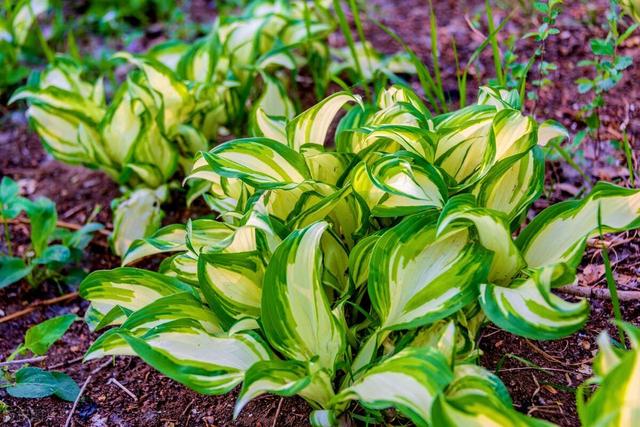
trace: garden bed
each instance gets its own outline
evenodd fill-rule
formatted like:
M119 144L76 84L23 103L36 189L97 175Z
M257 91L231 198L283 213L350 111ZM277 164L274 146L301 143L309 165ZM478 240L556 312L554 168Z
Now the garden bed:
M91 426L184 425L298 426L307 424L310 407L300 398L261 397L250 403L236 421L231 421L238 390L224 396L202 396L161 375L137 358L117 356L113 364L103 359L83 364L78 360L98 334L91 334L86 325L78 322L52 349L41 366L63 370L81 385L92 376L73 416L74 424ZM612 304L605 298L591 298L591 316L585 328L566 339L555 341L530 341L487 325L480 340L481 365L497 372L511 393L515 408L522 412L566 426L579 425L575 404L575 388L592 374L590 365L597 349L596 338L603 329L614 335ZM44 151L37 138L29 131L20 111L11 111L0 121L0 174L17 180L28 196L44 195L56 202L61 220L73 224L83 224L97 205L102 208L96 219L111 228L110 201L119 194L117 186L103 173L66 165L51 159ZM593 15L599 24L607 7L607 1L571 4L557 22L561 33L547 45L547 60L558 64L550 85L542 90L536 108L537 117L557 119L573 133L582 127L577 108L588 99L578 93L574 81L585 72L575 64L590 56L588 39L605 35L599 25L583 25L579 22ZM640 72L640 36L636 33L621 46L621 51L637 60L623 80L607 97L606 105L601 112L603 123L599 139L586 138L583 144L582 167L591 178L626 184L629 177L624 153L610 144L609 139L621 139L623 125L632 142L640 142L640 85L636 82ZM455 99L456 83L451 37L455 38L460 58L467 58L482 41L483 28L473 29L470 25L483 2L434 1L439 20L444 86ZM376 15L414 48L426 63L430 62L428 43L428 10L420 0L387 1L376 0L372 9ZM0 415L2 425L35 426L64 425L72 404L51 397L36 401L11 398L0 390L0 399L9 405L8 412ZM66 313L83 314L88 304L77 297L58 304L42 306L14 320L0 324L0 361L9 355L22 340L27 328L51 317ZM633 231L608 238L611 260L620 291L640 291L640 237ZM582 177L562 160L547 161L546 189L543 198L533 208L539 210L558 201L584 194L586 190ZM34 303L59 296L61 291L49 282L35 291L23 283L0 290L0 317L16 312ZM603 261L597 248L591 246L581 265L578 285L584 292L591 288L606 289ZM120 261L107 250L105 237L98 235L92 243L82 264L89 270L116 268ZM203 203L188 209L178 195L172 202L163 224L182 222L207 212ZM371 22L365 22L365 33L377 49L391 53L400 48ZM521 34L533 28L529 17L516 14L505 28L504 34ZM640 300L622 302L623 319L640 325ZM26 228L17 223L10 228L18 246L27 242ZM490 56L483 57L474 79L484 80L482 63L490 70ZM336 45L344 42L336 35L332 40ZM126 391L116 385L112 379L123 385Z

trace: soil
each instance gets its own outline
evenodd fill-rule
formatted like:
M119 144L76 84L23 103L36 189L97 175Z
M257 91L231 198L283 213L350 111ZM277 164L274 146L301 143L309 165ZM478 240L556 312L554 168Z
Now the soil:
M73 426L237 426L308 425L309 406L299 398L261 397L250 403L237 420L231 420L237 390L226 396L201 396L160 375L137 358L117 357L114 362L94 361L83 364L78 360L96 337L82 322L76 322L65 336L53 346L42 366L65 371L81 385L90 377L86 390L73 415ZM536 342L505 333L488 324L480 338L481 364L499 375L508 387L516 408L522 412L566 426L579 426L575 403L575 388L591 375L590 364L597 349L596 338L603 329L615 334L610 321L613 316L610 302L591 298L592 313L583 330L563 340ZM0 124L0 174L18 180L25 197L46 196L56 201L61 220L82 225L98 206L97 219L111 229L110 201L119 195L118 187L102 172L61 164L45 153L36 136L29 130L20 111L9 111L5 107ZM602 26L608 1L600 0L587 3L575 2L559 17L559 34L547 43L546 60L557 64L558 70L550 76L553 84L540 91L540 100L528 102L525 109L529 114L534 111L537 118L552 118L561 122L574 134L584 127L579 107L588 101L588 95L578 95L574 80L589 73L575 65L578 61L590 58L589 39L606 35ZM622 82L606 96L606 105L601 111L602 130L597 137L584 140L574 159L593 181L602 180L628 185L630 180L624 153L609 140L620 140L625 130L634 148L633 156L637 166L640 140L640 87L636 84L640 71L640 36L637 32L620 47L621 54L631 55L636 61ZM482 24L472 29L472 23L481 21L483 1L433 1L439 21L440 62L446 93L454 103L458 99L452 44L454 38L463 64L481 42L488 29ZM394 30L430 65L429 34L429 12L423 0L369 1L369 13ZM8 411L0 416L0 424L15 426L63 426L72 405L55 398L32 400L13 399L0 390L0 399L8 405ZM616 281L620 290L640 290L640 238L636 231L614 236L606 236ZM56 305L43 306L15 320L0 324L0 360L4 360L20 343L28 328L48 318L65 313L83 314L88 304L78 298ZM589 187L578 173L559 158L551 157L547 163L546 190L543 198L534 205L532 213L560 200L582 195ZM0 318L32 304L73 290L47 283L35 290L22 283L0 290ZM578 285L585 287L606 287L601 252L593 245L588 251L581 266ZM119 260L110 254L103 237L96 237L81 264L89 270L117 267ZM180 222L209 213L203 203L186 210L182 193L175 192L163 223ZM516 10L501 35L522 35L540 25L526 12ZM377 49L388 53L401 49L369 20L365 20L365 33ZM493 65L488 51L470 73L470 101L477 88L477 83L491 77ZM640 301L623 303L623 319L640 325ZM200 23L205 15L214 17L211 4L205 1L193 1L190 7ZM26 225L15 225L10 228L19 252L24 249L28 238ZM536 48L531 40L517 45L522 61ZM331 41L335 46L343 44L341 37L335 34ZM494 10L496 20L505 18L505 12ZM117 386L113 379L123 385L132 395Z

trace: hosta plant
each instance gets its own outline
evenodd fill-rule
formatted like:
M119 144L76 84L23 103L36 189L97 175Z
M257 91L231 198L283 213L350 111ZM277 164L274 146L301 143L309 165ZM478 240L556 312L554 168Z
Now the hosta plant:
M209 147L217 138L222 126L237 126L245 120L245 104L254 97L256 83L262 81L283 91L291 74L304 65L303 56L311 58L325 51L327 46L317 41L328 34L330 26L322 21L326 14L320 5L303 8L301 4L291 5L287 2L259 0L254 2L243 17L219 19L210 35L190 45L174 41L157 46L144 55L118 54L118 58L128 61L134 68L109 102L106 101L103 79L87 81L81 65L66 57L57 57L44 71L33 74L26 86L15 93L12 100L26 99L30 102L27 112L30 123L47 149L59 160L103 170L119 183L132 187L143 186L154 189L168 182L179 169L190 170L194 154ZM262 107L267 114L282 115L281 109L270 110L266 103ZM285 116L292 117L295 113L292 103ZM133 234L124 240L132 240L145 234ZM137 229L146 230L150 224L143 224ZM116 250L125 244L116 241ZM128 217L133 213L126 211L120 214Z
M589 316L587 301L567 302L554 294L551 289L573 282L587 240L600 232L624 230L640 226L640 191L599 183L585 199L560 203L543 211L522 229L525 215L543 188L544 163L539 146L566 133L554 122L537 123L520 112L518 93L483 87L477 104L433 118L417 96L407 88L394 86L379 93L375 105L364 105L360 97L339 92L290 120L266 116L257 124L263 136L230 141L199 155L189 178L208 181L210 188L205 195L220 214L219 219L204 218L165 227L147 239L134 242L123 259L125 265L152 254L170 253L156 272L127 267L93 273L81 284L81 295L92 303L85 318L95 330L114 325L89 348L86 359L112 355L138 355L157 370L203 394L221 394L243 384L235 409L236 416L249 401L263 393L301 396L313 407L312 424L333 426L340 415L367 411L367 417L381 422L395 413L381 411L392 406L417 425L547 425L514 411L507 390L497 377L476 365L478 331L487 320L508 331L532 339L556 339L578 331ZM350 108L338 125L333 141L328 141L331 122L347 104Z
M593 365L595 376L582 384L578 391L578 411L582 424L589 426L625 426L632 425L636 422L635 418L640 410L640 354L640 329L630 324L621 324L627 333L631 348L627 350L622 343L613 344L607 333L603 332L598 338L599 350ZM593 385L597 386L593 394L585 400L586 390Z

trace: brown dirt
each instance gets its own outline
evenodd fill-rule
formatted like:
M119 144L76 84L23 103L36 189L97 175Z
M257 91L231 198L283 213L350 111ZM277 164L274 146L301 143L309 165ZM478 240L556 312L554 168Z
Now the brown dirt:
M310 408L298 398L282 399L269 395L252 402L235 422L230 419L237 390L226 397L201 396L162 376L136 358L118 357L113 365L105 366L94 375L74 415L74 425L104 426L239 425L306 425ZM597 348L595 340L602 329L614 333L611 325L612 309L609 302L592 299L592 314L585 329L563 340L534 342L507 334L488 324L481 337L482 365L497 372L510 390L516 408L522 412L566 426L578 426L573 389L592 374L589 366ZM12 112L0 120L0 172L19 181L27 196L45 195L58 203L60 219L82 224L96 205L103 207L97 219L111 227L109 202L119 194L117 187L102 173L68 166L51 159L26 127L20 113ZM574 133L584 127L580 120L579 106L589 98L576 93L574 80L586 72L575 65L579 60L589 58L588 38L605 36L601 26L607 1L572 4L559 20L560 34L549 42L546 58L558 64L558 70L551 77L554 84L541 92L535 109L537 118L553 118L561 122ZM636 64L627 71L625 80L606 97L607 105L602 111L603 129L597 139L587 138L576 160L592 178L627 184L629 179L624 155L608 141L620 138L624 126L631 138L636 163L640 141L640 89L632 76L640 76L640 37L637 33L621 47L622 53L634 56ZM457 98L451 44L454 37L463 63L482 41L483 26L472 31L466 20L474 21L482 9L482 0L462 1L441 0L434 2L439 21L440 47L445 89L453 101ZM384 1L370 1L370 13L395 30L430 64L428 33L428 11L423 0ZM23 400L10 398L0 390L0 398L9 405L9 412L0 415L0 425L63 425L72 404L57 399ZM640 290L640 239L635 231L607 239L612 246L610 253L619 289ZM16 321L0 324L0 360L4 359L20 342L27 328L53 316L69 312L83 314L87 302L75 300L65 304L40 308ZM557 201L584 194L585 186L579 175L562 161L549 160L546 194L532 209L537 211ZM50 367L79 358L95 336L79 321L51 350L43 366ZM0 312L12 313L35 301L58 295L60 290L49 283L34 291L24 284L0 290ZM580 269L579 282L581 286L606 287L599 250L590 247ZM93 244L82 264L91 269L113 268L119 261L100 245ZM179 193L172 201L165 223L181 221L207 213L203 204L187 211ZM93 361L86 364L77 362L57 367L81 383L104 361ZM365 22L365 32L377 48L386 52L395 52L400 48L370 22ZM536 27L523 12L516 12L502 34L522 34ZM471 74L475 82L491 77L493 67L488 51ZM640 324L640 301L623 305L624 320ZM27 228L15 225L11 230L19 244L25 244ZM107 381L114 377L136 396L137 401ZM534 47L530 42L519 43L519 52L531 52ZM192 2L197 10L209 11L207 2ZM496 19L504 18L505 13L495 10ZM531 112L535 104L528 102L526 111ZM597 25L585 25L593 16ZM332 43L343 43L338 35ZM470 81L470 92L477 86Z

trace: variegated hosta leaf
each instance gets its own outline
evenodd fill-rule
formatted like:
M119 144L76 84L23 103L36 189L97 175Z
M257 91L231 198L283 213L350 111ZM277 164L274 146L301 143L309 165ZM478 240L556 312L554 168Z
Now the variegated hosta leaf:
M289 146L298 152L300 147L305 144L313 144L324 145L330 125L339 111L346 103L353 102L362 105L362 99L357 95L353 95L343 92L339 92L328 97L316 105L297 116L287 124L287 134Z
M280 361L274 360L256 362L246 373L244 383L234 409L234 416L236 418L249 401L265 393L270 393L283 396L299 395L309 402L313 407L320 408L327 407L331 399L334 395L329 377L324 369L314 373L310 371L306 363L293 360Z
M477 243L472 240L468 229L457 229L438 237L436 224L438 216L436 211L432 210L408 217L399 224L385 232L374 246L370 264L368 288L373 307L379 315L382 329L405 329L428 324L444 318L460 309L474 299L478 291L478 284L485 280L491 263L492 254Z
M189 95L187 86L183 81L179 80L175 74L170 69L159 62L150 58L136 56L123 52L119 52L115 57L124 59L141 69L145 76L153 95L156 108L163 113L162 118L162 128L168 132L175 126L184 122L194 107L194 103L193 98Z
M237 320L247 317L259 318L261 309L262 283L265 266L260 256L254 252L241 252L237 253L213 253L209 254L201 253L198 257L198 277L201 290L205 296L212 310L229 326Z
M460 364L455 367L454 372L454 378L447 388L446 393L447 399L456 399L468 396L482 397L498 404L502 404L508 407L512 407L512 400L506 387L498 377L480 366L473 364Z
M552 283L559 280L572 275L572 269L565 264L558 264L532 271L532 277L517 279L508 287L486 284L481 284L480 303L486 316L499 327L517 335L540 340L561 338L567 336L580 329L587 320L589 313L589 304L587 300L583 300L573 303L565 301L551 292Z
M620 427L634 425L640 412L640 349L638 339L640 335L640 329L630 324L623 324L632 345L630 350L612 349L609 338L605 332L599 340L599 352L594 367L599 375L596 379L599 387L586 403L578 404L579 416L584 426L611 426Z
M482 427L489 426L501 427L505 426L522 427L534 426L538 427L554 425L521 414L513 409L511 399L506 388L500 379L480 366L468 364L462 364L455 367L454 372L454 378L447 388L445 393L439 396L433 406L432 415L434 425L439 425L455 427L465 425Z
M263 73L262 75L264 83L262 94L254 104L254 108L258 108L268 115L278 117L283 117L288 120L295 116L295 108L292 101L288 96L283 82L267 74Z
M452 197L446 204L438 221L438 234L441 234L453 224L473 224L479 239L480 244L494 253L493 260L489 271L488 280L492 283L506 283L526 265L519 250L514 243L506 219L498 212L489 209L476 207L474 197L467 194Z
M546 146L548 143L553 141L560 142L565 139L569 139L569 134L566 128L559 123L555 121L551 120L547 120L539 125L538 130L537 143L541 146Z
M312 179L330 185L337 186L344 175L352 164L355 158L354 154L348 153L342 153L329 151L325 151L324 147L314 144L302 146L301 150L311 174Z
M264 331L271 345L281 353L294 360L309 361L317 357L317 364L333 373L337 359L342 356L345 346L345 339L343 327L331 310L327 296L322 286L323 267L322 263L321 240L328 225L326 222L317 222L303 229L294 231L284 240L273 255L265 273L262 297L262 321Z
M544 182L544 158L540 149L535 147L522 157L513 156L498 162L486 176L478 183L473 192L477 199L478 205L499 211L507 215L510 221L516 220L542 193Z
M506 109L519 110L521 109L521 100L518 91L486 86L479 87L479 89L477 105L490 105L495 107L498 111Z
M180 224L173 224L162 228L157 231L150 236L146 238L135 240L128 248L122 259L122 265L128 265L148 256L162 253L178 251L186 251L187 249L185 241L186 237L186 229L184 225Z
M268 115L262 108L259 107L254 110L253 117L254 127L253 132L254 136L265 137L279 142L286 145L287 144L286 127L286 119Z
M157 44L147 51L147 55L165 66L175 73L178 72L179 63L190 47L188 44L179 40L168 40L168 41Z
M11 23L14 42L18 45L23 45L28 37L31 27L36 20L37 16L45 12L49 9L49 0L20 0L13 9Z
M142 308L160 298L170 295L185 292L194 292L192 287L174 278L146 270L124 267L111 270L97 271L90 274L82 281L79 291L81 297L91 302L91 306L86 315L86 320L92 329L109 325L122 323L124 317L132 312Z
M220 334L214 335L207 332L199 322L188 319L180 319L157 326L139 337L124 329L118 329L119 333L139 357L163 374L200 393L207 394L225 394L243 381L245 372L256 362L270 359L269 350L257 336L250 333L241 333L227 336Z
M586 240L600 233L600 225L603 233L617 232L640 227L640 191L621 187L600 181L585 199L561 202L546 209L535 217L519 236L517 242L529 267L540 267L561 262L565 262L572 266L577 266L582 256Z
M402 103L410 105L426 117L430 117L429 111L413 90L405 86L396 84L381 90L377 97L376 104L379 108L383 110L397 104Z
M57 56L40 74L38 80L38 88L43 89L50 87L55 87L70 92L78 94L84 98L88 98L92 100L95 105L102 106L104 103L104 89L100 79L93 85L86 81L81 76L84 70L82 66L70 58L62 56Z
M555 424L527 416L518 412L510 407L498 404L481 396L469 395L453 400L446 399L444 395L440 395L433 404L432 415L434 425L449 427L467 426L474 427L553 427Z
M367 150L375 147L376 151L393 152L398 151L399 147L422 158L428 162L433 164L435 145L433 138L433 133L427 130L412 126L404 125L384 124L376 127L366 128L359 130L367 135L359 139L357 145L351 147L349 150L355 153L366 154ZM381 141L388 141L387 146L380 146Z
M167 199L167 187L161 187L154 191L146 188L137 190L125 197L123 201L120 201L115 209L113 222L114 224L114 231L110 238L114 252L118 255L124 255L127 251L134 241L141 239L154 233L160 226L164 213L159 205Z
M356 193L362 198L369 208L373 216L386 217L393 217L406 215L425 210L430 207L441 207L448 196L447 188L440 174L430 165L420 158L407 152L399 152L381 157L370 164L361 163L356 168L352 180L352 185Z
M355 288L358 288L367 282L369 275L369 266L372 254L372 249L380 237L380 233L376 233L362 239L353 247L349 253L349 267L348 269L351 281Z
M474 105L436 118L436 130L439 137L435 154L436 164L442 168L456 183L462 184L482 175L487 169L495 157L495 139L490 137L495 110L492 106Z
M110 355L135 355L133 351L119 333L121 329L127 330L137 336L141 336L150 329L162 324L179 319L191 319L199 322L206 332L213 333L222 333L223 329L219 320L208 307L204 305L189 292L174 294L160 298L131 314L119 328L109 330L98 338L85 354L85 361Z
M203 154L213 171L224 177L237 178L254 187L263 189L278 188L292 188L310 178L310 173L303 157L288 147L276 141L265 138L247 138L227 142Z
M357 400L365 407L376 410L394 407L412 420L417 426L426 426L431 425L431 407L435 399L453 379L453 375L444 356L432 348L408 348L366 371L355 379L354 383L340 392L335 399L336 403L351 400Z

